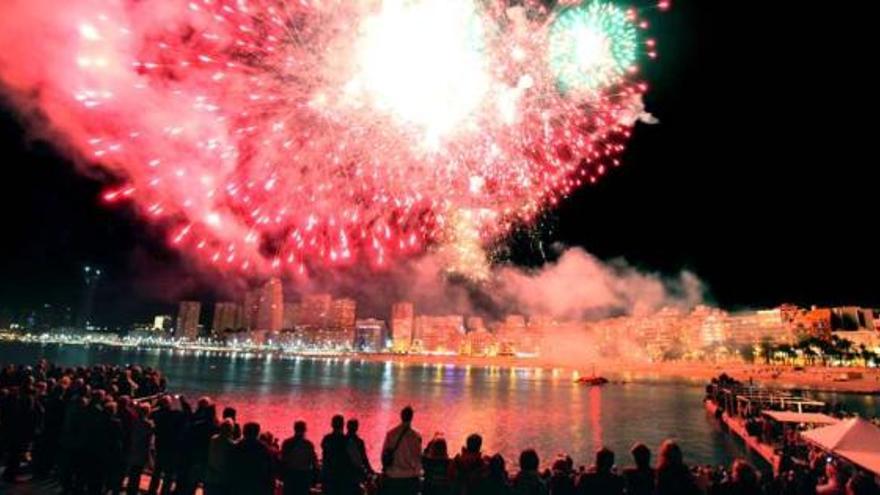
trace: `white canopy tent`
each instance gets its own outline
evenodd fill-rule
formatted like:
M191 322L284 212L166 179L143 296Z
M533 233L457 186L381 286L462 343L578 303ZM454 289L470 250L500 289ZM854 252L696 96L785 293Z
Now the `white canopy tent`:
M802 433L802 437L806 440L833 454L846 459L877 475L880 474L880 428L861 418L853 418L828 426L814 429Z
M819 413L800 413L788 411L764 411L763 414L781 423L799 423L818 425L829 425L838 423L840 420L827 415Z

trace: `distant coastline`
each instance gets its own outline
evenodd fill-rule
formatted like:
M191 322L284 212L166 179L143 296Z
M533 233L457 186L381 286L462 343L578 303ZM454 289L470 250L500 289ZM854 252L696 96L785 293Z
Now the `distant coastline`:
M436 365L511 368L523 368L571 379L596 373L610 379L614 383L672 380L682 380L703 383L724 372L737 380L774 388L861 394L880 394L880 369L844 367L801 367L723 362L660 362L607 360L573 363L570 359L558 360L548 357L433 355L424 354L412 355L385 353L362 353L302 352L253 349L235 349L195 345L177 346L155 343L136 345L122 341L83 341L24 338L10 334L2 334L0 338L0 346L5 342L39 345L107 346L126 348L154 348L199 353L268 355L277 357L360 361L380 363L388 362L407 366Z

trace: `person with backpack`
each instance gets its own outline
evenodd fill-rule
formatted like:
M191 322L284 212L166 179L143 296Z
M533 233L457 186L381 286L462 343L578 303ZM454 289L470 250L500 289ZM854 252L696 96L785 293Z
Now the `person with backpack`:
M401 423L389 431L386 435L382 449L383 478L381 491L382 495L416 495L419 491L419 479L421 472L422 436L411 427L414 414L412 407L406 406L400 413Z

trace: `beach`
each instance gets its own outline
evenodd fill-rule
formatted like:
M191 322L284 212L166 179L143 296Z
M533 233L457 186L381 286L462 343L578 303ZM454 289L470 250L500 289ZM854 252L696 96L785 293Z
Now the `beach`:
M702 362L633 362L607 361L585 362L581 367L568 362L555 362L551 359L507 357L482 357L380 354L376 355L360 355L350 358L374 362L392 362L407 365L444 365L541 369L545 372L569 375L573 378L595 374L605 376L613 381L682 380L706 382L722 373L744 382L751 381L758 385L774 388L867 394L880 393L880 370L871 368L849 367L824 367L814 366L802 367L726 362L722 363Z

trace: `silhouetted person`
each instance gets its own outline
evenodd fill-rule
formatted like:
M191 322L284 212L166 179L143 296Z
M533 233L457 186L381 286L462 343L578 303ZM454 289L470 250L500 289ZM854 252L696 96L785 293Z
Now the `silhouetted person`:
M7 453L8 449L8 444L13 431L13 422L15 403L15 396L12 391L8 388L12 383L12 372L7 367L0 369L0 464L2 464Z
M488 474L481 486L479 492L482 495L511 495L512 491L508 474L506 468L506 463L504 458L500 454L496 454L488 460Z
M420 434L412 428L412 422L415 411L408 405L400 413L401 423L387 432L382 449L382 460L384 477L383 484L383 495L415 495L419 489L419 478L421 471L422 438Z
M34 476L41 479L47 478L56 464L61 447L60 443L63 429L66 404L64 400L64 386L60 384L51 385L48 392L42 399L42 408L44 412L42 433L35 443L33 455L34 459Z
M7 418L10 426L5 433L6 453L6 468L3 478L9 482L14 482L20 471L21 464L24 460L26 452L36 433L36 429L41 417L41 410L35 392L29 382L20 387L17 395L13 394L8 398L3 417Z
M657 470L656 495L698 495L700 492L690 471L683 462L683 456L680 448L674 441L666 440L661 445L659 452L659 459Z
M179 481L180 487L176 495L192 495L199 483L204 482L207 465L208 450L211 438L218 432L216 413L216 407L208 397L202 397L197 404L197 408L184 430L183 446L186 458L186 468L183 474L183 480Z
M280 448L279 441L272 433L267 431L268 432L263 432L259 435L259 439L268 449L272 457L276 462L276 471L277 469L277 461L280 457Z
M622 495L624 487L623 479L619 476L612 472L615 458L613 451L606 448L601 448L596 453L594 465L585 473L583 474L578 482L576 492L582 495Z
M456 495L473 495L479 493L479 488L488 475L488 464L481 451L482 443L482 437L475 433L468 436L465 445L460 453L452 460L451 474L453 482L453 493Z
M556 495L575 495L575 484L573 468L573 460L567 455L556 460L552 466L551 475L549 482L549 489L551 494Z
M150 404L144 403L138 406L137 411L137 416L131 426L131 430L130 445L127 458L128 475L128 482L127 491L128 495L135 495L139 492L139 488L141 476L146 466L150 464L150 458L155 426L150 418L151 410Z
M104 439L102 465L105 488L110 490L114 495L120 493L125 473L126 463L124 452L124 431L122 423L118 415L118 404L114 402L109 402L104 405L106 414L103 420Z
M872 476L864 473L857 473L847 482L846 489L846 495L880 495L880 489Z
M826 482L817 486L816 489L816 495L844 495L847 481L845 477L845 473L838 464L837 461L830 460L826 463L825 468Z
M318 462L314 444L306 438L307 424L303 421L296 421L294 425L294 435L283 442L281 446L280 465L280 476L283 482L285 495L308 495L311 487L317 478Z
M181 439L185 418L183 412L174 408L172 404L172 398L166 395L159 400L157 408L152 417L155 425L155 442L156 458L148 493L152 495L156 494L161 483L163 495L171 494L178 466L178 459L181 447Z
M655 483L656 473L650 464L651 453L649 448L643 444L637 443L630 451L636 466L627 468L623 472L626 494L629 495L653 495L655 488Z
M106 470L104 465L107 445L109 441L109 427L107 423L107 413L104 406L105 402L105 393L101 390L96 390L92 392L91 398L83 419L83 427L85 431L86 439L82 462L82 479L85 483L86 493L98 495L103 489Z
M346 423L346 448L350 462L349 464L352 471L350 477L353 485L350 490L355 493L360 493L360 485L367 480L370 475L374 472L368 457L364 440L358 435L359 427L359 423L357 419L349 419Z
M538 455L534 449L526 449L520 455L520 470L513 482L512 486L514 495L548 495L548 487L546 483L540 476L538 470L540 462Z
M87 433L84 426L89 402L87 398L80 395L75 395L66 409L61 439L61 449L58 466L60 480L64 493L79 492L84 483L84 469L85 451L88 440Z
M231 419L226 419L220 424L219 432L212 437L209 443L208 452L206 478L206 495L232 495L230 474L232 467L233 453L235 449L234 432L234 424Z
M261 495L272 495L274 491L274 466L275 462L267 446L259 441L260 427L257 423L246 423L242 429L243 438L236 446L233 453L233 459L231 471L234 493Z
M347 448L347 441L343 430L345 421L342 415L335 415L331 420L331 432L324 436L321 443L322 454L321 467L321 477L324 495L341 495L349 493L352 482L353 471Z
M117 416L121 422L123 441L123 451L125 456L127 456L131 446L131 437L133 425L137 419L138 413L130 397L126 395L121 395L117 401Z
M720 484L717 491L717 495L763 495L763 491L760 486L757 473L753 467L745 461L741 459L736 459L731 467L731 475L730 479Z
M230 419L233 424L233 440L238 441L241 437L241 427L237 421L237 412L235 408L231 407L225 407L222 412L222 419Z
M451 480L449 475L451 460L448 454L448 448L445 439L437 434L428 444L423 454L422 461L424 476L422 491L423 495L448 495L451 491Z

